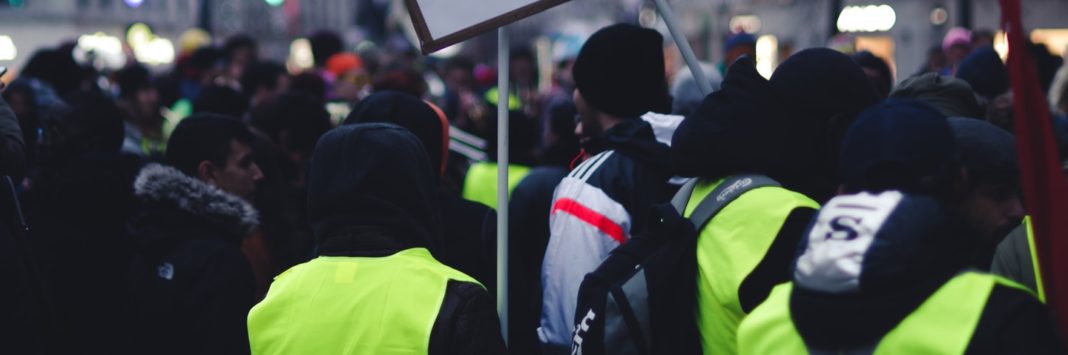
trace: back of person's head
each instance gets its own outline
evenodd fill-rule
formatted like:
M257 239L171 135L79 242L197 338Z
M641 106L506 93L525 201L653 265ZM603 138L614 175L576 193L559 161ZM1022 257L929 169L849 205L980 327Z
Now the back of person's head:
M115 73L115 80L119 87L119 96L126 99L133 98L140 90L151 87L151 77L150 73L146 67L140 64L135 63L127 66Z
M900 83L890 94L890 98L907 98L922 101L930 105L948 117L985 117L984 111L970 85L965 81L958 78L940 75L936 73L927 73L908 78Z
M251 57L244 59L251 60L256 60L257 58L258 44L254 38L246 34L238 34L227 38L223 46L226 61L233 61L235 55L242 51L247 51Z
M893 74L887 62L868 51L861 51L852 56L862 68L871 81L879 95L883 98L888 97L893 85Z
M843 141L839 169L842 180L842 191L846 193L869 192L876 193L889 190L896 190L945 199L959 170L959 158L953 131L944 115L923 102L905 99L891 99L864 112L849 129Z
M119 152L124 138L124 127L119 109L112 99L100 93L81 91L75 91L54 102L45 115L44 120L44 135L40 153L43 164L74 158L80 155L95 154L114 154Z
M324 107L321 102L310 96L298 93L289 92L278 96L255 110L251 114L251 124L269 136L274 142L287 151L297 153L306 158L310 157L319 138L332 127L329 114Z
M325 134L317 145L311 161L308 184L308 214L314 234L320 243L320 255L383 256L408 248L424 247L436 252L441 245L441 221L436 200L435 175L431 170L425 150L417 137L402 127L384 123L346 124Z
M976 93L988 99L1001 95L1007 92L1009 88L1008 73L1004 64L994 49L988 46L974 50L960 64L956 73L956 77L968 83ZM965 116L969 117L979 117L977 116Z
M575 132L577 109L573 101L567 100L546 107L549 113L543 140L545 144L541 157L543 165L569 167L574 158L580 153L579 139Z
M386 68L380 73L374 77L372 86L375 92L386 91L396 91L401 92L418 97L422 97L426 94L428 87L423 75L410 66L398 63L396 63Z
M184 64L184 69L183 76L189 78L197 78L218 65L225 59L225 54L221 49L211 46L205 46L196 50Z
M203 89L200 94L193 102L193 109L194 113L211 113L235 117L243 117L249 107L249 98L240 92L228 86L222 85L212 85Z
M305 72L294 76L290 81L289 90L291 92L298 92L312 97L321 102L326 102L326 82L321 76L311 72Z
M509 112L508 133L509 165L533 166L536 162L535 156L538 142L540 138L538 134L538 124L521 111L513 110ZM499 122L495 109L488 114L485 130L480 132L480 136L485 139L487 145L485 150L490 161L496 161L498 156L498 128Z
M169 139L164 159L167 164L192 177L197 177L200 163L206 161L220 167L225 167L230 153L231 142L235 141L250 146L254 140L253 134L245 124L230 116L211 113L196 113L180 122Z
M365 123L392 123L408 129L418 138L426 150L432 170L439 174L444 171L444 166L448 152L448 121L443 121L430 105L414 96L406 93L394 91L381 91L368 96L355 106L344 121L345 125Z
M327 30L321 30L316 32L309 37L309 41L312 48L313 61L316 67L321 67L325 66L329 58L335 54L344 50L344 44L342 38L334 32Z
M286 68L280 63L268 61L258 61L250 64L241 75L240 82L242 90L245 95L250 97L256 94L259 90L264 89L270 91L277 90L280 84L280 78L288 75Z
M39 79L51 85L58 95L62 96L80 89L82 81L85 77L86 71L73 58L72 48L68 45L61 45L53 49L42 49L34 53L21 71L20 75Z
M1019 177L1019 169L1014 136L1009 132L986 121L980 119L961 117L950 117L948 121L954 133L960 158L960 165L967 173L968 179L972 184L981 183L1003 184L1014 188L1018 187Z
M701 90L696 79L688 66L679 69L673 77L671 85L671 95L673 99L672 108L672 114L685 116L691 114L699 106L706 96ZM700 63L701 70L709 81L714 92L719 88L723 79L721 74L712 65L705 63Z
M628 24L616 24L601 29L592 35L582 47L573 67L572 72L577 90L586 102L599 111L622 118L637 118L648 112L667 113L671 110L671 98L668 91L665 70L662 35L657 31Z

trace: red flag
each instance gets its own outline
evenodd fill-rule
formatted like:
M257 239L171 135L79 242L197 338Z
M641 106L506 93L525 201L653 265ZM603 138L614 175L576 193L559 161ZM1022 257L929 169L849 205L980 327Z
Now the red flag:
M1033 224L1035 247L1047 301L1053 307L1061 326L1062 335L1067 335L1068 323L1068 213L1068 181L1063 174L1052 130L1052 123L1048 104L1039 83L1034 62L1026 47L1022 22L1020 0L1000 0L1002 12L1002 28L1007 35L1009 47L1008 68L1014 103L1014 123L1025 206Z

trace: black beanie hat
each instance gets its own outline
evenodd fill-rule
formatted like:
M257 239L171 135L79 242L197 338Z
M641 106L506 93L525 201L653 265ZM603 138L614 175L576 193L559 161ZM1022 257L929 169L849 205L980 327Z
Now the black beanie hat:
M665 75L665 67L662 48L664 39L657 31L628 24L616 24L602 29L593 34L582 47L574 64L572 71L576 87L587 102L598 110L620 117L636 118L650 111L661 113L670 113L671 103Z
M969 83L974 91L980 95L987 98L992 98L1003 94L1009 90L1009 83L1007 69L996 52L992 47L988 46L974 51L962 61L955 76Z

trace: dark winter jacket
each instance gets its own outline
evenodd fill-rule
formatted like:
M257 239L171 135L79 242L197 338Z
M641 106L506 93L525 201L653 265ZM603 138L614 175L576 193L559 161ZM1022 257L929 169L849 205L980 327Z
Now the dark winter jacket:
M1021 224L1008 235L997 247L991 267L991 272L1013 280L1030 289L1039 292L1037 285L1037 277L1026 224Z
M12 176L14 181L20 181L25 172L27 162L25 144L18 119L5 100L0 97L0 175L7 175Z
M837 198L828 203L806 237L794 276L795 287L790 297L790 312L797 329L810 349L837 351L870 347L896 326L949 280L964 270L969 261L967 256L956 252L962 243L971 242L948 225L940 207L930 198L913 196L895 197L892 192L876 196L880 207L862 211L863 203L850 195L851 200ZM999 284L994 286L966 351L970 354L1000 354L1007 353L1046 354L1063 352L1049 312L1034 296L1024 291ZM860 218L860 225L848 230L834 225L836 213ZM842 231L859 231L850 239L838 239ZM823 253L836 246L838 253ZM871 247L857 249L866 242ZM821 241L809 242L817 237Z
M58 167L47 169L33 187L34 209L29 211L30 235L43 281L49 290L51 301L63 329L57 345L72 346L61 352L96 351L114 351L125 338L129 321L126 317L128 274L135 248L130 242L126 226L137 205L133 192L133 182L142 166L137 156L115 154L94 154L71 158ZM85 293L88 288L96 292Z
M650 124L636 117L619 123L584 144L584 149L592 156L573 170L556 188L550 214L551 234L542 267L542 283L543 295L539 337L542 343L557 347L568 347L571 343L571 334L579 287L586 274L593 271L612 250L644 230L645 216L651 204L667 201L672 190L667 183L671 175L668 163L668 146L657 141Z
M146 353L191 354L240 354L249 352L245 317L254 303L255 286L253 272L240 247L243 238L253 231L258 222L258 213L250 204L239 198L167 166L152 164L143 169L134 184L134 193L144 202L141 211L129 224L138 253L131 271L131 282L135 351Z
M433 254L440 253L442 242L442 224L438 207L435 180L422 145L410 132L396 125L375 123L346 125L329 132L320 139L312 159L309 177L309 214L315 235L320 242L320 255L344 257L385 257L410 248L426 248ZM445 295L430 336L429 354L496 354L505 352L493 299L479 284L450 280L446 287ZM405 275L395 275L399 283Z

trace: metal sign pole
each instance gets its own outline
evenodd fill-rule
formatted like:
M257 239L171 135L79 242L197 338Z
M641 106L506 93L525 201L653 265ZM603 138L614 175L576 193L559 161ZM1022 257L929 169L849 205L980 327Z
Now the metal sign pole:
M655 5L659 14L666 24L684 59L691 71L693 76L697 82L697 84L703 95L709 95L713 90L710 82L701 68L694 52L687 40L683 31L679 28L677 18L672 11L665 0L655 0Z
M506 345L508 344L508 269L509 191L508 176L509 154L509 63L509 42L507 26L503 26L498 29L498 97L497 101L498 117L498 148L497 167L498 171L497 190L497 302L502 334Z

